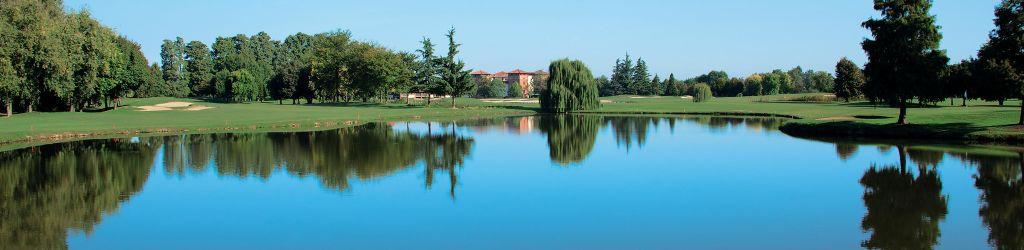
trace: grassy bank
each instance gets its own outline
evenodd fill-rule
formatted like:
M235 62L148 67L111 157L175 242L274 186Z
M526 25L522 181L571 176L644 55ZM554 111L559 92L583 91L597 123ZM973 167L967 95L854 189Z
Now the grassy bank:
M460 109L449 109L447 100L429 106L419 103L409 107L404 104L335 104L281 105L274 103L226 104L190 99L162 98L128 99L125 107L103 112L18 114L11 118L0 118L0 143L19 143L144 134L314 130L356 125L376 121L392 121L470 118L536 114L538 105L534 103L513 102L495 103L472 99L459 99ZM1020 102L1012 101L1003 106L988 102L971 101L968 107L948 106L948 102L932 107L924 107L909 109L909 126L890 125L896 121L896 109L871 106L866 103L828 103L806 102L815 98L805 98L819 94L718 98L706 103L694 103L690 100L677 97L636 97L622 96L602 98L605 103L602 108L587 113L750 115L773 116L797 118L783 126L783 131L792 135L808 137L871 137L891 139L932 139L992 142L1024 143L1024 131L1012 126L1018 118ZM175 110L146 112L139 112L137 107L169 102L182 101L212 108L198 111Z

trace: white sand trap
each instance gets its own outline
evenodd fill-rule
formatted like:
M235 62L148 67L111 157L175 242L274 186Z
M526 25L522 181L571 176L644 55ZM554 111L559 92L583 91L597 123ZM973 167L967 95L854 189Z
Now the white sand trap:
M155 105L155 106L159 107L172 108L181 108L188 107L192 105L192 103L186 102L166 102L168 103L163 103Z
M155 106L138 106L139 110L138 111L144 112L163 111L167 111L172 110L171 108Z
M188 111L199 111L203 110L212 109L213 107L197 105L198 106L191 106L183 110Z
M679 98L684 99L692 99L693 97L694 96L687 95L686 96L682 96Z
M609 100L600 100L600 103L613 103L613 101Z

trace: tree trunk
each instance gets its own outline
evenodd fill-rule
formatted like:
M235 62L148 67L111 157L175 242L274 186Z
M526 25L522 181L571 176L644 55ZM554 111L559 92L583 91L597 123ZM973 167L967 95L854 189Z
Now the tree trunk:
M411 105L411 93L407 93L406 96L406 102L407 106L410 105Z
M456 105L456 99L454 95L452 97L452 102L451 100L452 105L452 109L456 109L457 108Z
M8 118L13 116L13 100L12 98L8 98L6 104L6 114Z
M1021 112L1018 124L1016 125L1024 125L1024 101L1022 101L1021 106Z
M70 106L69 104L69 112L76 112L75 107L76 105L75 104L71 104Z
M428 92L427 97L427 106L429 106L431 104L432 94L429 94Z
M33 106L31 103L27 105L27 112L25 113L32 113L33 111Z
M907 124L906 121L907 109L907 105L905 100L901 100L899 104L899 110L900 108L897 124L902 125Z
M907 158L906 147L904 146L897 146L898 154L899 154L900 166L901 172L906 173L906 168Z
M279 105L283 105L283 99L278 99L279 101Z
M999 99L998 102L999 106L1004 106L1004 103L1005 99Z

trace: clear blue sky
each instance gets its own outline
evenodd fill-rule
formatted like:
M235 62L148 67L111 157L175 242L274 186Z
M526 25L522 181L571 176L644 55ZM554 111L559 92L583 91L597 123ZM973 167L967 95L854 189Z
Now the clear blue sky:
M187 40L200 40L210 44L217 36L231 36L238 33L253 34L263 30L278 40L297 32L316 33L339 29L349 29L357 39L376 42L397 50L414 51L424 35L445 45L443 34L451 26L458 28L457 40L464 44L461 55L471 68L495 71L521 68L529 70L544 69L551 60L566 57L580 59L587 63L596 75L609 74L614 61L626 53L646 59L653 73L665 76L672 72L683 78L714 70L724 70L733 75L743 75L800 65L807 69L832 71L837 60L845 55L862 64L866 58L859 44L869 33L859 25L874 14L871 0L744 0L722 1L692 0L664 1L643 0L623 1L534 1L489 1L307 0L301 1L209 0L66 0L65 5L72 9L87 8L98 19L141 44L150 62L159 60L159 47L163 39L180 36ZM992 28L993 10L998 0L936 0L933 10L945 36L942 46L954 61L974 56Z

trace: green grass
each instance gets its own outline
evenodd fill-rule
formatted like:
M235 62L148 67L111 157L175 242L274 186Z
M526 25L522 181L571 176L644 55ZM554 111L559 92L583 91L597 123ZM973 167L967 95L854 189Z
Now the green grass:
M386 121L454 119L537 114L538 105L534 103L488 103L473 99L458 99L460 109L451 109L449 100L437 101L429 106L419 103L408 107L404 103L386 104L341 104L281 105L272 103L224 104L191 99L161 98L127 99L125 107L110 111L94 113L56 113L40 112L28 114L17 114L12 118L0 118L0 143L29 143L40 140L51 141L143 134L310 130L348 126L375 121ZM847 103L823 103L815 101L823 94L800 94L763 97L740 97L716 98L708 102L698 103L677 97L658 97L642 98L623 96L603 98L603 107L586 113L761 115L799 118L788 123L782 128L784 132L802 137L872 137L890 139L930 139L988 141L1017 143L1024 142L1024 132L1008 125L1015 124L1018 118L1020 101L1009 101L1002 107L990 102L970 101L968 107L948 106L948 101L933 107L911 108L907 119L913 125L905 126L890 125L896 121L897 109L876 107L863 102ZM162 103L170 101L185 101L214 108L202 111L174 111L140 112L135 107Z

